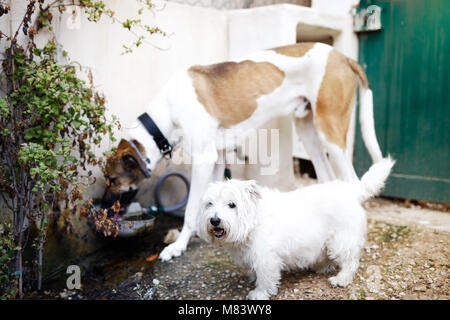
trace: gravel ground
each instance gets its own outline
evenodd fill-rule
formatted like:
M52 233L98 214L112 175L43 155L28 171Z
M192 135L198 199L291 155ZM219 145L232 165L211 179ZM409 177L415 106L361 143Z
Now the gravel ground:
M316 274L309 271L302 271L283 274L278 294L274 299L450 299L449 259L450 249L450 214L446 208L440 211L412 204L382 199L373 199L365 205L368 211L368 232L366 246L363 251L360 268L352 284L345 288L332 288L326 279L331 275ZM211 246L197 238L192 239L186 252L180 257L165 263L158 261L147 262L146 258L164 248L161 240L168 229L181 226L181 220L160 216L154 233L151 238L139 239L120 243L96 263L94 270L83 275L83 288L77 292L64 290L50 290L45 293L47 298L82 299L244 299L253 286L235 265L223 248Z

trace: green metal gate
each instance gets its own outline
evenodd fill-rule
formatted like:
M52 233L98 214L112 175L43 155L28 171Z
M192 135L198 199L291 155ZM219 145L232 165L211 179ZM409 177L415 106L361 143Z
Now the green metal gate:
M390 153L397 162L383 194L390 196L450 203L450 0L411 0L369 1L361 0L361 8L376 5L382 8L381 15L382 31L359 33L359 61L366 71L374 94L374 112L377 137L384 155ZM362 140L358 123L355 145L354 164L359 176L369 168L371 162Z

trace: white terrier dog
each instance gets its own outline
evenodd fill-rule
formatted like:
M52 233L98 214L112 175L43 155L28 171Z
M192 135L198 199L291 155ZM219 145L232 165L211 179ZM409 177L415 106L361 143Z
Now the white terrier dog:
M296 269L308 269L321 273L327 273L339 266L339 272L328 279L332 286L346 286L351 283L359 265L360 252L365 243L366 227L366 215L361 203L380 192L395 162L389 158L385 158L372 166L360 181L345 182L335 181L306 187L286 193L264 187L258 187L254 181L229 180L210 184L202 200L201 212L198 223L200 237L210 243L222 245L227 248L236 264L248 270L248 274L256 283L256 288L248 294L247 299L266 299L276 294L282 271Z

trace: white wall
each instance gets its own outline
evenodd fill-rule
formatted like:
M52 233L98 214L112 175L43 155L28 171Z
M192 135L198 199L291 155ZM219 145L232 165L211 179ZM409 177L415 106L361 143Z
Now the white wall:
M100 24L94 24L83 20L80 29L70 30L63 22L60 31L60 41L73 59L94 70L95 79L108 98L108 107L111 112L120 116L122 123L126 126L132 122L138 114L144 111L153 97L175 71L186 65L203 63L207 64L227 60L227 20L225 15L219 11L170 3L155 2L162 10L144 14L140 17L136 14L138 7L134 1L107 0L108 4L115 11L118 18L123 20L127 17L142 19L148 25L157 26L168 33L170 37L163 37L158 35L148 38L150 44L143 44L131 54L121 55L123 51L122 45L131 43L136 38L117 24L112 25L106 17ZM69 19L69 14L65 14L61 20ZM164 49L156 49L152 44Z

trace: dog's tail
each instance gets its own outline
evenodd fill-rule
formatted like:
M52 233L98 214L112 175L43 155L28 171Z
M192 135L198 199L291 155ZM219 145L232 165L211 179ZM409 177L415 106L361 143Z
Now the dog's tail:
M365 145L374 163L382 160L382 153L376 137L375 130L373 112L373 94L368 81L367 75L361 66L353 59L347 58L349 66L358 78L360 87L360 121L362 134Z
M395 162L389 155L387 158L382 159L371 166L368 171L364 174L359 183L359 198L360 202L363 202L370 198L379 194L383 188L386 180L390 173L393 166L394 166Z

